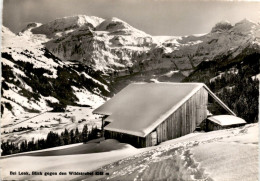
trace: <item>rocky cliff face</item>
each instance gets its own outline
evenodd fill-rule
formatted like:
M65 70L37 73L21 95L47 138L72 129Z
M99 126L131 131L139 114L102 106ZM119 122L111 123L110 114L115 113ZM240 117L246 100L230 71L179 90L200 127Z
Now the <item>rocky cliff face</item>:
M152 37L132 27L126 23L116 18L112 18L104 21L96 27L85 25L66 35L59 38L54 39L46 43L47 49L51 51L55 55L60 58L67 61L72 60L76 60L93 67L94 69L98 70L107 71L111 71L123 69L128 66L132 66L141 54L146 54L151 48L152 41Z

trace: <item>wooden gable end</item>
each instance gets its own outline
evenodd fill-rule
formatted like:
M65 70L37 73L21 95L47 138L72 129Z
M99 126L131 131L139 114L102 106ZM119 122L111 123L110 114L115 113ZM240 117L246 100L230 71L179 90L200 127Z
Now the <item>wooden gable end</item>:
M154 130L157 134L157 143L160 143L164 141L180 137L193 132L200 123L207 118L208 91L203 87L200 89L184 103L175 111L164 121ZM146 136L146 146L150 146L154 145L152 134L153 132Z

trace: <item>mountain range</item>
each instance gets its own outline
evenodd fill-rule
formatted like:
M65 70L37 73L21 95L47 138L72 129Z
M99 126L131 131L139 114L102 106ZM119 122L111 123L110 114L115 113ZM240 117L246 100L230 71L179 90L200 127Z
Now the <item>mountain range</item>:
M42 112L61 108L67 105L92 106L99 104L119 91L129 83L137 81L155 82L160 81L177 81L190 80L195 81L199 79L191 79L196 73L206 69L203 65L212 62L219 64L231 65L237 57L245 57L251 54L260 52L260 24L245 19L233 25L226 21L217 23L208 34L180 36L153 36L135 28L118 18L104 19L93 16L78 15L69 17L60 18L44 24L38 23L29 23L21 32L14 34L7 27L2 26L2 89L1 112L4 119L13 119L18 115L24 112ZM208 81L216 76L212 74L212 77L207 77Z

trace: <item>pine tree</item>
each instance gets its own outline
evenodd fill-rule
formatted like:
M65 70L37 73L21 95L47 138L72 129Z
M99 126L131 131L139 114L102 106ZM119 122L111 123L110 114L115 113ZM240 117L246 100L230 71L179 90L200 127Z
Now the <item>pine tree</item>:
M63 136L61 134L58 138L58 144L59 146L63 146L64 144Z
M46 147L46 141L43 139L39 139L38 142L38 148L39 150L47 148Z
M36 150L36 143L35 145L34 140L32 140L28 142L28 151L31 151Z
M94 127L92 127L91 131L90 131L88 139L90 140L98 138L97 136L98 130L96 126Z
M74 131L72 129L70 132L70 136L71 144L75 143L75 138Z
M88 127L86 123L83 128L82 135L82 139L83 143L86 143L88 140Z
M24 152L27 151L28 147L27 149L27 141L26 140L22 142L20 146L20 152Z
M77 129L79 128L76 128L75 133L75 143L77 143L81 142L80 136L81 138L79 130Z
M69 133L67 129L65 128L63 140L64 141L64 145L67 145L71 143L71 141Z

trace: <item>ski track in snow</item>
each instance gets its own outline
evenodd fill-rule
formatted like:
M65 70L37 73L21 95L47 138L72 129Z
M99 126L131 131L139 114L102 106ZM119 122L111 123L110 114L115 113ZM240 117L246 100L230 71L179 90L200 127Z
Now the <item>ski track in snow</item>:
M105 177L98 176L91 179L96 180L151 180L155 178L165 180L163 179L174 180L216 180L211 178L211 174L207 169L208 165L204 168L200 161L195 160L198 156L194 156L193 149L207 147L207 145L213 144L225 143L243 145L255 145L259 142L254 142L250 143L252 139L259 139L253 134L257 134L257 125L247 125L244 127L236 128L228 130L222 130L209 133L193 133L180 138L167 141L158 146L151 148L146 148L148 151L139 154L102 167L95 171L102 171L111 174ZM84 179L87 180L91 178L89 177ZM251 129L249 134L247 130ZM236 155L236 159L240 156ZM226 158L227 162L230 158ZM240 139L241 136L244 139Z

